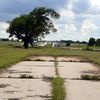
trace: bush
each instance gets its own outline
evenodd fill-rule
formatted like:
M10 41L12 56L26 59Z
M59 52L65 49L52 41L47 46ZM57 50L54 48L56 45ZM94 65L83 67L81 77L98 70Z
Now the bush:
M85 49L87 51L92 51L92 47L91 49L88 45Z

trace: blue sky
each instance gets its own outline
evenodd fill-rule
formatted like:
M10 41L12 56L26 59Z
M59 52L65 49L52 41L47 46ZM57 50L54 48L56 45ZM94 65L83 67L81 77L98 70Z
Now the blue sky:
M25 14L30 12L31 11L36 7L41 6L43 6L55 9L61 16L59 20L54 21L55 25L55 26L58 30L57 33L52 33L46 36L45 39L48 40L81 40L86 40L86 41L91 37L100 38L100 4L100 0L0 0L0 37L3 37L7 38L9 34L7 34L5 30L6 30L9 25L5 22L11 20L17 16L18 16L25 13Z

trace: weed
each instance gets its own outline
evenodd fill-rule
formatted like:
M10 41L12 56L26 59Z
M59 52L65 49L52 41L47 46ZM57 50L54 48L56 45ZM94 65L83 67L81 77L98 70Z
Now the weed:
M50 100L64 100L66 95L65 91L64 80L63 78L57 77L58 78L54 78L52 81L52 99Z
M55 65L55 72L57 76L59 76L58 67L57 69L58 65L58 62L56 56L55 58L55 63L54 61Z
M98 75L81 75L81 79L84 80L100 80L100 76Z

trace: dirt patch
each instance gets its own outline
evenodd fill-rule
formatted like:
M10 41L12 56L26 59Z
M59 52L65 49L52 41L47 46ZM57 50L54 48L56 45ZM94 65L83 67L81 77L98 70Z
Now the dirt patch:
M28 59L24 59L27 61L54 61L55 59L53 57L49 56L33 56L31 57L26 58Z
M85 62L87 61L81 58L80 58L76 57L78 58L74 57L57 57L57 61L62 62Z
M29 57L24 60L27 61L49 61L50 63L50 61L54 62L55 61L55 57L49 56L31 56L33 57ZM78 57L65 57L67 56L63 57L62 56L60 57L56 57L57 59L57 61L64 62L86 62L86 60Z

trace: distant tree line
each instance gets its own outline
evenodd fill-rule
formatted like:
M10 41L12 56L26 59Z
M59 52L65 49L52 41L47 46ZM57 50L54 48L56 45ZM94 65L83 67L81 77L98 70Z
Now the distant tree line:
M91 37L88 42L88 46L100 46L100 38L96 39Z
M9 41L9 39L7 38L0 38L0 41Z
M89 43L85 41L79 41L67 40L62 40L59 42L66 43L66 46L70 46L72 43L79 44L83 44L87 45Z

